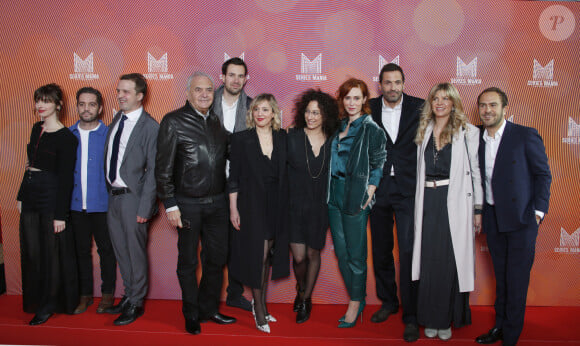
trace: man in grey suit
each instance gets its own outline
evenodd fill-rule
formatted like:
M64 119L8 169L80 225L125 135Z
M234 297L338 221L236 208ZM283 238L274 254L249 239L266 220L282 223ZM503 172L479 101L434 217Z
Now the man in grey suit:
M252 100L243 90L247 80L247 66L241 58L234 57L224 62L222 66L222 74L221 78L223 83L215 92L215 100L213 106L213 110L226 130L230 133L242 131L246 129L246 118L247 112ZM244 290L242 284L230 275L228 275L228 282L226 304L229 306L240 308L251 312L251 303L242 295ZM230 235L234 230L230 223ZM230 169L226 168L226 172Z
M121 75L116 91L120 110L115 116L109 128L106 144L106 168L109 202L107 220L112 243L123 281L125 293L120 303L104 311L121 315L114 321L114 325L125 325L133 322L144 313L143 303L148 287L147 231L149 222L156 211L156 187L154 174L157 136L159 125L143 108L142 104L147 92L146 80L140 73Z

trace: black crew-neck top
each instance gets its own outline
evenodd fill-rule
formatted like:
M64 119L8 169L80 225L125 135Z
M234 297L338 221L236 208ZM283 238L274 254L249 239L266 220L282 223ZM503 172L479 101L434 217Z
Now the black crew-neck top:
M78 140L66 126L54 132L44 132L42 127L43 120L34 124L27 147L28 166L47 172L51 172L55 174L57 178L58 190L57 203L55 207L55 220L64 220L70 208L70 201L72 190ZM22 200L21 194L19 191L18 200Z

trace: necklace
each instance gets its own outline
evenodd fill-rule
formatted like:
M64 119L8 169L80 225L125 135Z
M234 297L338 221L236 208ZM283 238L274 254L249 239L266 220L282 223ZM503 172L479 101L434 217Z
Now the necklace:
M434 165L436 165L438 159L439 153L439 152L436 148L436 139L434 133L433 134L433 153Z
M309 161L309 157L307 149L308 144L307 141L307 135L305 132L304 135L305 152L307 167L309 175L312 179L316 179L319 178L323 171L325 162L325 150L326 152L325 144L322 145L323 151L323 158L322 165L320 169L320 170L316 176L313 176L310 168Z

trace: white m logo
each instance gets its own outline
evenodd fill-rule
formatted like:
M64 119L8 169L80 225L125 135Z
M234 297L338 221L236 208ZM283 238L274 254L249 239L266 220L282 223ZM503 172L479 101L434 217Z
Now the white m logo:
M224 53L224 62L230 59L232 58L226 53ZM242 52L240 56L238 57L242 60L246 60L244 58L245 52Z
M90 53L84 60L78 56L75 51L74 56L74 72L77 73L93 73L93 52Z
M567 136L570 137L580 137L580 124L578 124L570 117L569 116L568 129Z
M572 234L568 234L566 230L563 228L561 228L560 245L560 247L579 247L580 245L580 228L579 228L574 232Z
M301 54L301 73L304 74L320 74L321 72L321 62L322 54L320 54L315 58L313 60L309 60L302 52Z
M383 66L389 63L387 60L380 55L379 56L379 68L378 73L380 74L381 69L382 71ZM394 64L399 65L400 56L399 55L394 58L394 59L389 62Z
M168 72L168 56L166 52L160 59L157 60L153 55L151 55L148 51L147 55L148 63L148 72L151 73L164 73Z
M460 57L457 57L456 74L457 77L461 77L476 78L477 76L477 57L472 60L469 64L465 64Z
M533 61L533 79L536 80L551 80L553 79L554 67L554 59L551 60L545 67L540 64L535 58Z

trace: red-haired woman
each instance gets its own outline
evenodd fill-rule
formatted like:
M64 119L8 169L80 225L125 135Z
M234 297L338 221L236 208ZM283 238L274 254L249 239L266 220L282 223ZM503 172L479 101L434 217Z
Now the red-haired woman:
M367 236L366 228L371 206L374 202L374 193L382 177L382 171L386 156L386 137L384 132L372 119L368 103L369 95L368 88L363 81L352 78L341 84L337 93L337 99L339 107L339 116L342 120L338 132L334 137L331 146L331 159L329 179L328 200L329 223L340 271L343 277L350 299L346 314L339 321L338 328L349 328L354 326L365 305L367 269Z

